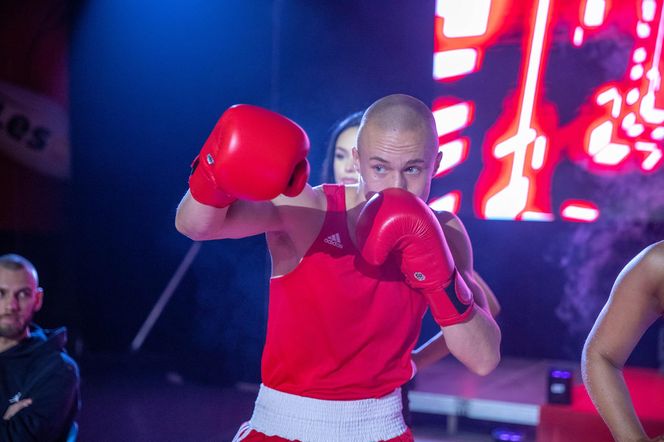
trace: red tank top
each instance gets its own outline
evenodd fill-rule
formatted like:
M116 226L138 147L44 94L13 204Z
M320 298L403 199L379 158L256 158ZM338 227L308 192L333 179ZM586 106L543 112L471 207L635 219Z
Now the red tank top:
M271 279L266 342L262 360L262 380L266 386L283 392L321 399L336 400L350 400L381 397L407 382L412 374L410 355L418 337L426 303L423 297L406 285L396 263L390 263L380 267L373 267L362 260L350 237L347 226L344 185L323 185L327 201L326 216L319 235L296 268L285 275Z

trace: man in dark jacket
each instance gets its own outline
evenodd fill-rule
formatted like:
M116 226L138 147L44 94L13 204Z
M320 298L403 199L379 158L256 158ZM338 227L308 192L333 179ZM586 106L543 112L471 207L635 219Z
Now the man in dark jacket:
M43 290L39 287L36 269L29 261L18 255L0 255L0 416L0 441L66 441L75 438L76 425L75 420L79 407L79 379L78 368L74 360L65 353L66 330L62 328L52 331L42 329L31 322L34 315L42 306Z

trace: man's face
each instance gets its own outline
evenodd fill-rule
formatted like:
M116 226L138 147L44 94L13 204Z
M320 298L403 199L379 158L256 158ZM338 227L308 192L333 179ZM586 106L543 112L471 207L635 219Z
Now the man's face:
M424 130L402 131L391 131L368 125L364 127L358 143L358 148L353 151L353 155L356 166L360 172L362 189L367 198L374 193L393 187L400 188L407 190L426 202L430 192L431 180L440 160L440 156L432 145L431 134Z
M24 269L13 270L0 267L0 337L16 340L22 339L26 334L27 328L34 315L41 307L43 294L41 288L37 287L37 283L33 274Z

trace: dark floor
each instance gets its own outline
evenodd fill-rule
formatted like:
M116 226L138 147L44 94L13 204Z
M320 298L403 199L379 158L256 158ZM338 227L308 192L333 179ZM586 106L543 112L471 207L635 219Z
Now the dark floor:
M156 359L150 360L125 355L121 356L105 355L80 361L82 376L81 388L83 404L79 420L80 427L79 442L129 441L187 442L192 441L230 441L241 423L250 417L257 388L256 384L241 384L223 387L193 381L170 369L168 363L162 364ZM496 426L486 422L461 421L457 434L447 434L445 417L416 413L413 417L413 431L417 441L426 442L452 441L467 442L492 442L491 431Z
M79 421L79 441L228 441L232 439L238 426L251 415L255 393L234 388L196 383L169 369L169 364L160 365L157 359L149 360L137 357L104 355L80 361L82 376L81 384L82 406Z

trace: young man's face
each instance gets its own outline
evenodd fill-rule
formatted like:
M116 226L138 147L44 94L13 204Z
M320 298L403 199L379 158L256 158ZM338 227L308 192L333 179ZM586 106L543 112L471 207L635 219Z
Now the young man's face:
M0 267L0 337L16 340L19 340L26 336L27 329L35 313L41 308L43 291L38 287L34 275L28 271L24 269L13 270Z
M432 143L431 135L424 130L402 131L393 131L381 129L374 126L365 126L358 142L358 148L353 151L354 161L360 172L364 192L367 197L375 193L391 187L401 188L407 190L426 202L429 196L432 177L440 161L440 157Z

